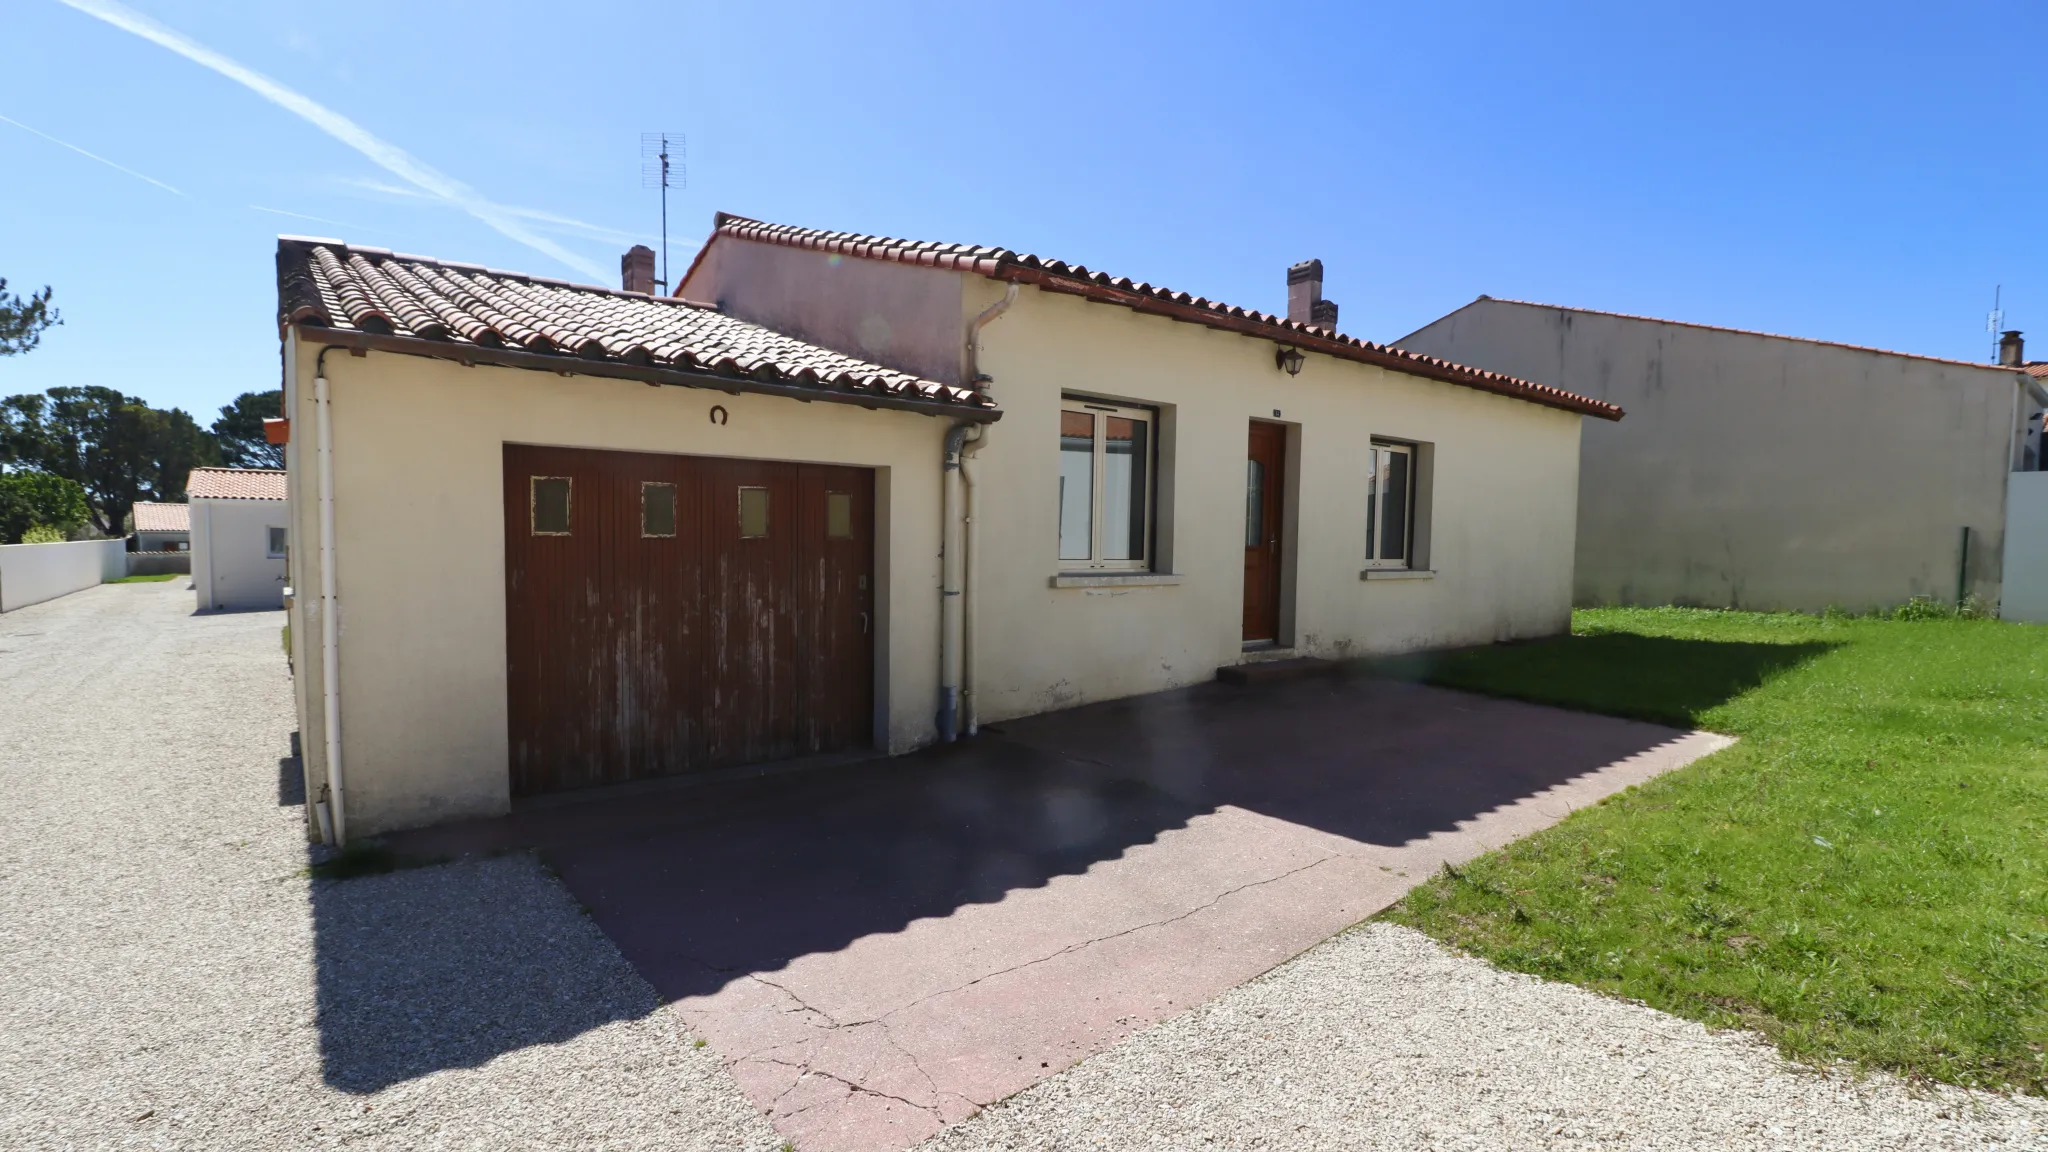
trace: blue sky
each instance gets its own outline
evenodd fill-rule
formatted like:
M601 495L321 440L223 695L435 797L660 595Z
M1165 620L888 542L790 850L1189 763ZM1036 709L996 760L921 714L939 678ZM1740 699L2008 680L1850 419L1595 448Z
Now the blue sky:
M51 284L67 321L32 355L0 359L0 394L99 382L208 419L239 391L276 386L273 244L278 232L320 235L547 275L614 282L619 251L657 229L657 202L639 181L638 134L665 128L688 135L687 188L671 197L672 262L680 273L715 208L796 224L1010 246L1254 307L1283 309L1285 265L1319 255L1348 333L1389 341L1484 292L1981 360L1993 286L2002 283L2008 320L2048 346L2048 240L2039 224L2043 80L2032 62L2048 22L2040 4L1294 4L1265 15L1237 4L544 4L365 0L331 9L222 0L135 0L125 9L358 125L386 166L248 87L105 19L56 0L6 0L0 55L0 272L15 290Z

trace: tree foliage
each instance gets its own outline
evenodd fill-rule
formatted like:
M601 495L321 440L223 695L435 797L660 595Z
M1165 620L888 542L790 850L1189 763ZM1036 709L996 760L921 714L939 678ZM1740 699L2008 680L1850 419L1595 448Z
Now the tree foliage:
M0 473L0 544L34 542L29 539L30 529L42 528L56 533L60 541L88 521L90 510L84 489L74 481L44 472L29 469Z
M223 463L232 467L281 469L285 467L284 446L270 444L265 440L263 419L282 415L281 389L260 392L244 392L233 403L220 409L221 417L210 427Z
M62 323L60 312L49 307L51 289L46 285L40 292L24 297L6 292L7 281L0 277L0 356L26 353L36 347L44 330Z
M37 469L81 484L89 501L91 522L106 536L120 536L134 504L140 500L181 502L189 472L194 466L217 463L220 454L210 435L181 409L159 410L109 387L54 387L46 393L16 395L0 400L0 464Z

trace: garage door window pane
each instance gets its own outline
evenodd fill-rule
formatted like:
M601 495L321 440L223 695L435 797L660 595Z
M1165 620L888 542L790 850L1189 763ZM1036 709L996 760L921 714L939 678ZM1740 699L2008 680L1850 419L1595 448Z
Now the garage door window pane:
M642 484L642 537L671 537L675 536L675 488L672 484L647 482Z
M765 538L769 533L769 489L758 487L744 487L739 489L739 511L740 535L742 539Z
M571 531L571 514L572 480L567 477L531 477L531 522L533 535L569 535Z
M852 513L852 497L850 493L828 492L826 500L826 536L832 539L849 539L853 538Z

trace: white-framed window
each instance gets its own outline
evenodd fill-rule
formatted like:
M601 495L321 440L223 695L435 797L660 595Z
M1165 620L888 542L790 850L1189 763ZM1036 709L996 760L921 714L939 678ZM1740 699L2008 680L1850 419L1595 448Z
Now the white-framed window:
M1059 563L1064 571L1118 570L1143 571L1151 568L1156 498L1157 414L1153 409L1097 401L1080 397L1065 397L1060 411L1058 523Z
M1415 444L1375 439L1369 445L1367 493L1366 564L1368 568L1408 568L1412 566L1417 482L1417 453Z
M271 558L281 558L286 555L287 539L287 529L279 526L270 526L267 530L267 555Z

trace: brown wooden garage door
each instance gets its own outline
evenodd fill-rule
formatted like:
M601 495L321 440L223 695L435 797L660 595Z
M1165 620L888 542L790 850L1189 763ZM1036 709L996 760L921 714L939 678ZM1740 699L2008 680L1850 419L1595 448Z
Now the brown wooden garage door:
M872 472L862 469L761 461L507 445L504 449L511 781L518 796L718 768L805 754L869 747L872 735Z

